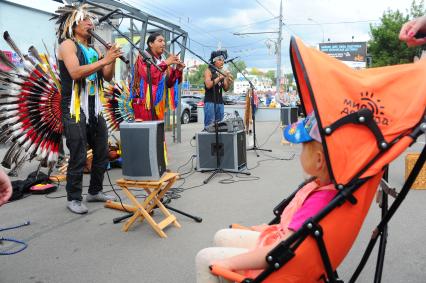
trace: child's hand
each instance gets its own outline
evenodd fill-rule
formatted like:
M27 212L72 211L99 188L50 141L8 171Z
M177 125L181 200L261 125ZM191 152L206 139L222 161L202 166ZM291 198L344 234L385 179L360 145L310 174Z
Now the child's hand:
M262 232L268 228L270 226L264 223L262 224L249 227L254 231L261 232Z

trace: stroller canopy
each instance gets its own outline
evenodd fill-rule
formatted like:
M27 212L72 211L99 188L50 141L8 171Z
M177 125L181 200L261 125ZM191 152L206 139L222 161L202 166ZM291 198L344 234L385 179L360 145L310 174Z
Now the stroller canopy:
M382 169L383 164L374 161L381 151L392 145L397 139L408 132L420 121L426 107L426 60L421 60L416 63L386 67L358 70L353 70L341 62L315 49L305 46L299 38L291 38L290 53L293 70L298 86L300 95L306 114L315 111L319 125L325 151L328 158L328 165L332 179L337 184L347 184L360 172L364 171L362 177L366 177L374 175ZM332 126L338 126L336 122L350 114L362 109L370 109L374 123L380 130L383 137L376 137L371 130L361 123L348 123L334 129ZM333 133L328 136L326 132L327 127Z

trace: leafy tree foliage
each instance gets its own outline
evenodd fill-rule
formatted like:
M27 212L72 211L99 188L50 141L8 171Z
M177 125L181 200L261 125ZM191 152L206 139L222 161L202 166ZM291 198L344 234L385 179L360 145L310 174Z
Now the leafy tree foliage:
M230 62L227 66L228 70L229 70L234 78L235 80L237 76L237 73L246 69L246 65L244 61L240 60L234 62L237 67L236 69L236 67L231 63ZM239 69L241 71L238 71L237 68Z
M201 64L203 65L199 65L196 71L190 74L188 79L189 79L190 84L194 86L203 86L204 82L204 73L208 66L207 64ZM227 66L227 68L231 73L234 78L234 80L237 76L238 71L233 64L229 63ZM235 62L235 65L242 71L246 70L246 65L244 61L239 60ZM232 87L231 85L231 91L232 89L233 85Z
M276 75L274 70L268 70L265 75L266 77L270 79L274 82L276 81Z
M426 11L424 7L424 0L419 1L419 3L413 0L410 10L406 16L398 10L396 11L388 10L384 12L381 18L381 23L377 25L370 25L370 29L371 39L368 43L368 51L372 58L373 66L383 66L407 63L413 62L415 56L419 55L421 51L420 47L415 48L409 47L398 39L399 32L403 24L411 18L414 18L425 14Z
M207 64L201 64L203 65L199 65L195 72L191 73L188 78L189 81L191 85L195 85L199 86L204 84L204 73L207 68Z

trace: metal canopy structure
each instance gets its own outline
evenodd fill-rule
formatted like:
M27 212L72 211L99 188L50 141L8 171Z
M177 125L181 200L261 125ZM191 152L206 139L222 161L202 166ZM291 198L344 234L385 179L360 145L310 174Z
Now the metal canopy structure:
M85 3L97 8L96 13L103 15L117 9L121 9L121 12L111 16L111 19L129 19L130 23L127 33L132 40L138 44L140 49L145 49L145 39L148 33L155 31L162 31L166 41L172 40L178 36L182 39L180 44L186 47L188 33L179 26L167 21L144 12L132 6L113 0L67 0L68 3ZM181 143L181 121L180 117L181 109L181 87L179 84L179 101L176 110L171 113L169 109L165 116L165 128L173 130L173 142ZM130 48L130 68L133 68L136 51L131 45ZM174 43L165 47L170 52L174 53L175 49L178 45ZM180 53L180 60L184 62L186 48L181 48ZM59 2L61 1L53 0Z

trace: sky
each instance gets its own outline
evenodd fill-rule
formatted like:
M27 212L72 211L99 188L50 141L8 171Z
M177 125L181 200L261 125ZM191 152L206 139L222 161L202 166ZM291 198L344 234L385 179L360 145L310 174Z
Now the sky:
M270 32L277 32L280 0L217 0L213 1L197 0L163 0L159 1L131 0L120 1L129 4L147 13L178 25L189 34L191 50L208 60L210 52L220 47L227 49L230 57L238 56L245 62L248 67L255 67L261 69L275 69L277 64L274 48L278 34L273 33L250 35L235 35L235 33ZM283 19L284 23L282 37L282 65L284 70L290 70L288 51L291 36L299 36L307 45L316 46L319 42L365 41L369 39L370 24L375 24L379 23L380 18L387 9L398 10L406 14L412 0L283 0ZM48 0L11 0L20 3L27 4L53 12L59 3ZM186 61L191 58L190 54Z

